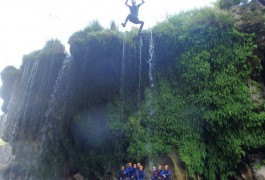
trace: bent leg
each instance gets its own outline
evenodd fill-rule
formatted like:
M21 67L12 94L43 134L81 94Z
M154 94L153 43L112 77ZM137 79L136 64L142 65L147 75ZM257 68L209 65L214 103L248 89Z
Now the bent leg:
M139 30L138 34L141 34L142 28L143 30L144 22L143 21L139 21L139 24L141 24Z
M123 27L125 27L129 19L129 14L126 18L124 23L121 23Z

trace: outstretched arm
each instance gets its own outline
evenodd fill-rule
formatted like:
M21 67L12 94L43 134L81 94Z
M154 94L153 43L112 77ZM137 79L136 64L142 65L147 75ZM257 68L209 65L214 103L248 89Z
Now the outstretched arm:
M128 0L126 0L125 5L129 7L128 2Z

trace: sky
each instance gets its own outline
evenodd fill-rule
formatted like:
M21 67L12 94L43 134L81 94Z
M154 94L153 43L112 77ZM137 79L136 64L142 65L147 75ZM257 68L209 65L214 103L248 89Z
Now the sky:
M119 26L119 30L130 30L130 28L136 26L129 23L125 29L119 24L123 22L129 11L128 7L125 6L125 0L0 0L0 71L2 71L5 66L12 65L18 68L21 64L23 55L28 54L43 47L48 40L53 39L59 39L66 47L67 52L69 48L69 46L67 42L69 37L75 32L83 29L94 20L98 20L102 26L109 27L112 20L114 20ZM139 19L144 21L145 23L144 29L152 27L158 22L164 19L168 15L178 14L179 12L211 5L214 0L145 0L145 4L140 7L139 15ZM140 4L141 0L138 0L136 2Z

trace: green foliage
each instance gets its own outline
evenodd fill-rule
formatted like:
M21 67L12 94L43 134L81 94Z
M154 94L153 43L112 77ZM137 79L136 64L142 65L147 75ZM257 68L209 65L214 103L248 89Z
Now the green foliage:
M168 81L162 78L154 94L154 101L152 107L150 107L150 99L146 98L141 108L141 114L132 116L129 120L126 125L128 136L131 140L131 143L128 149L128 153L132 156L133 159L142 159L146 156L155 158L160 154L164 154L172 151L176 147L182 160L184 161L189 169L189 173L191 177L196 173L194 172L202 173L203 169L202 167L203 161L206 155L205 146L202 142L202 138L200 121L195 119L199 117L199 112L198 108L189 106L185 104L185 100L178 89ZM148 94L146 94L147 98Z
M255 170L259 170L260 169L264 166L265 166L265 160L260 161L262 162L255 163L253 167L254 167Z
M44 60L60 59L64 59L65 55L65 48L60 41L55 39L54 41L53 39L48 41L47 41L44 47L40 50L35 51L27 55L24 55L23 57L23 61L21 69L23 69L23 64L24 66L26 61Z
M176 148L182 161L186 164L190 176L193 177L196 173L201 174L207 179L226 179L233 174L234 168L246 154L248 149L264 146L265 142L265 135L263 127L265 121L264 112L259 112L257 104L251 100L250 92L247 83L248 79L261 73L261 66L260 59L252 53L256 50L256 46L253 42L253 35L241 33L233 29L233 19L229 14L223 11L209 8L192 11L169 17L167 21L157 25L154 29L155 43L157 48L156 57L158 62L169 65L175 64L175 68L171 67L167 72L161 74L155 91L146 93L145 99L142 104L140 114L132 115L125 127L134 127L126 129L131 143L127 151L134 157L138 155L142 158L151 155L164 154ZM154 94L153 107L150 107L149 93ZM149 144L151 150L143 147ZM150 108L153 108L153 113L150 114Z
M76 42L78 41L82 42L86 40L87 40L87 35L91 33L99 32L104 30L104 29L100 24L99 22L95 20L96 21L92 21L84 30L80 31L77 32L72 35L69 39L69 44L73 44L71 43Z
M228 9L233 6L236 5L238 5L242 3L243 4L245 4L249 2L249 0L217 0L217 1L213 3L215 7L217 7L223 9Z
M111 21L110 26L110 30L114 31L118 31L118 28L115 22L116 21Z
M46 44L42 50L40 54L42 55L49 54L60 54L65 52L65 48L59 40L55 39L56 40L50 40L46 42Z
M78 167L85 176L97 176L125 161L139 161L150 157L155 158L176 149L180 158L184 162L190 177L194 178L197 173L205 179L226 179L233 174L235 168L246 155L249 149L258 148L265 145L265 135L264 131L265 115L264 108L252 100L248 84L249 79L259 77L262 71L261 60L254 53L257 47L253 42L254 35L238 32L233 27L234 20L227 12L214 8L203 9L184 12L170 18L154 27L153 32L155 44L156 86L151 89L147 88L147 66L143 64L142 88L144 93L140 109L136 109L137 105L136 98L137 94L135 90L138 85L138 47L137 30L124 34L116 31L116 26L113 22L110 30L102 28L98 22L94 22L82 31L75 33L69 40L71 47L71 53L74 58L75 77L72 85L76 94L72 95L68 104L73 112L72 117L66 117L69 123L59 136L55 148L51 151L47 151L45 163L48 168L44 171L52 170L53 177L59 177L59 172L63 172L63 163L67 162L67 167L72 168ZM41 54L53 54L53 48L63 50L56 42L50 42L44 50L35 52L25 58L29 60L39 58ZM125 69L121 69L121 59L123 43L125 44ZM50 163L57 152L61 152L56 165ZM145 52L147 43L143 43L143 57L147 57ZM100 110L90 108L101 106ZM147 36L142 38L146 42ZM124 89L120 87L120 81Z
M115 157L116 161L115 163L121 162L126 159L126 155L125 153L128 142L128 141L125 137L125 129L124 125L128 116L125 113L125 104L119 99L115 99L114 101L110 102L107 106L107 112L108 120L106 123L107 128L111 131L110 132L112 138L112 142L114 146L114 150L113 155Z
M92 32L96 32L101 31L104 29L97 20L95 20L91 22L84 30L84 32L88 33Z

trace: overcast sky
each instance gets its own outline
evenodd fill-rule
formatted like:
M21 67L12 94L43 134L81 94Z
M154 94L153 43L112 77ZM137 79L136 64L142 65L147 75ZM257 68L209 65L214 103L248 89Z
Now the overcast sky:
M54 38L58 39L68 48L67 42L69 37L75 32L83 29L92 21L97 19L104 27L109 27L110 22L113 20L118 24L122 23L130 10L124 5L125 0L0 0L0 72L6 65L13 65L17 67L21 65L23 55L28 54L35 50L39 50L44 46L46 41ZM177 14L178 12L200 7L208 6L215 0L146 0L144 5L140 8L139 19L145 21L145 25L144 29L151 27L163 19L168 15ZM133 26L129 23L125 30L129 30ZM137 4L141 2L141 0L137 0ZM124 29L120 25L120 30Z

